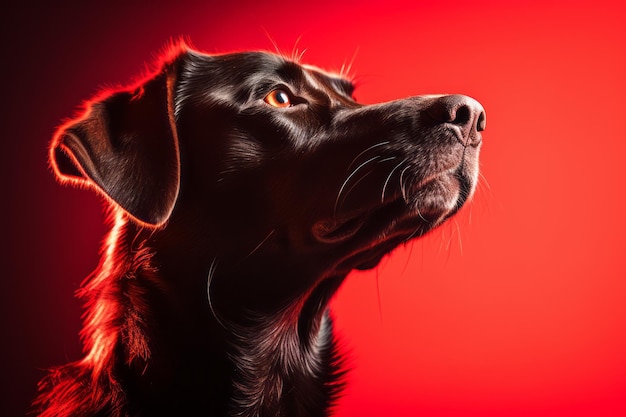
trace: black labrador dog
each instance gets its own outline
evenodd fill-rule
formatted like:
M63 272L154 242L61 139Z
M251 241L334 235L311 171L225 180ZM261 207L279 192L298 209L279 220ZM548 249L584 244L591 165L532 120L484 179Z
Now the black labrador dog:
M36 408L42 416L186 416L295 417L327 415L341 388L343 367L332 332L327 304L350 270L374 268L390 250L433 229L457 212L473 193L478 178L478 157L486 114L478 102L462 95L414 97L375 105L359 105L353 98L353 84L345 79L273 54L258 52L206 55L181 45L162 61L157 71L130 89L105 92L88 103L83 114L60 128L51 145L51 162L60 181L92 188L104 196L111 210L112 229L105 242L100 267L81 287L87 306L83 332L85 358L53 370L41 383Z

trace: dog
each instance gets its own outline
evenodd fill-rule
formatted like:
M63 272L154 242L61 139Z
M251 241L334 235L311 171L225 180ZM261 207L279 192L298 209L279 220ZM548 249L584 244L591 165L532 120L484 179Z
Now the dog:
M82 113L59 128L50 146L51 165L60 182L96 190L110 209L111 230L104 242L100 266L81 286L80 295L87 301L82 336L85 354L81 360L51 370L40 383L34 409L42 416L120 416L189 415L256 417L308 417L328 415L344 384L345 365L333 334L328 302L350 271L374 268L389 251L436 228L457 212L470 198L477 184L479 152L486 120L484 108L474 99L460 95L419 96L373 105L358 104L353 97L354 85L349 79L269 52L248 52L208 55L180 43L162 58L156 70L131 87L106 91L87 103Z

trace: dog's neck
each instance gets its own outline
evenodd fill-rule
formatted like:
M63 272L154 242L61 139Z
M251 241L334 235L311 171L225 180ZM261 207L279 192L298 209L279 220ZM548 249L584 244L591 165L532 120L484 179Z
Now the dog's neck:
M341 386L337 381L340 366L334 343L330 319L326 312L317 313L311 319L301 306L294 306L291 311L286 311L276 317L259 319L256 326L236 330L232 333L237 340L233 344L236 353L231 357L237 371L234 381L235 385L235 415L248 416L301 416L326 415L323 411L330 405Z
M344 277L328 278L270 314L231 305L223 315L221 309L215 310L206 288L212 266L187 260L186 268L161 265L161 260L168 259L172 263L171 254L160 253L151 246L151 239L158 235L118 218L107 240L101 270L85 287L83 293L89 301L86 330L83 335L88 353L87 360L95 373L107 368L104 364L110 360L119 371L119 380L130 404L134 401L159 404L159 395L176 380L178 401L222 415L255 416L323 416L340 389L340 365L332 334L332 325L327 310L327 304ZM159 311L150 311L155 299L160 299ZM226 405L223 398L231 398Z

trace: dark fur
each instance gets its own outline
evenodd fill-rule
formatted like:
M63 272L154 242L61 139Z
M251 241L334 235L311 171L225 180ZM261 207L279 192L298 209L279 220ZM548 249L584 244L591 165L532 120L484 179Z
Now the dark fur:
M111 206L113 227L105 243L101 265L80 292L87 302L84 331L85 358L52 371L42 383L36 406L42 416L128 416L177 415L293 417L326 415L341 386L342 365L332 333L327 303L350 270L372 268L394 247L431 230L455 213L473 192L477 178L480 132L484 127L484 112L477 102L462 96L423 96L366 107L353 101L351 82L264 52L208 56L182 47L163 62L158 71L131 89L106 92L89 103L84 114L60 128L51 146L51 160L59 179L98 190ZM274 108L263 99L277 87L290 93L292 107Z

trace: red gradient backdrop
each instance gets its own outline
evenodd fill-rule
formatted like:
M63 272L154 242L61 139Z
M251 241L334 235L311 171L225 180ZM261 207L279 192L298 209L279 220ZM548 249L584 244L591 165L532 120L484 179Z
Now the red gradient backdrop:
M335 415L341 417L406 416L626 416L626 275L623 257L626 226L626 133L626 8L617 1L537 1L515 2L476 1L294 2L275 0L266 2L173 2L161 5L136 2L80 2L42 6L18 5L3 15L4 149L1 168L8 197L2 205L4 238L2 290L4 393L2 415L23 415L44 368L78 358L81 306L72 296L82 279L96 266L99 242L105 232L99 199L89 192L64 188L55 183L46 165L46 146L56 126L102 85L124 83L139 74L172 37L187 36L197 48L210 52L256 49L306 50L304 61L333 71L351 61L360 102L370 103L425 93L463 93L479 99L488 112L481 163L483 178L473 203L443 229L390 255L375 271L352 274L332 304L339 334L343 337L353 370Z

